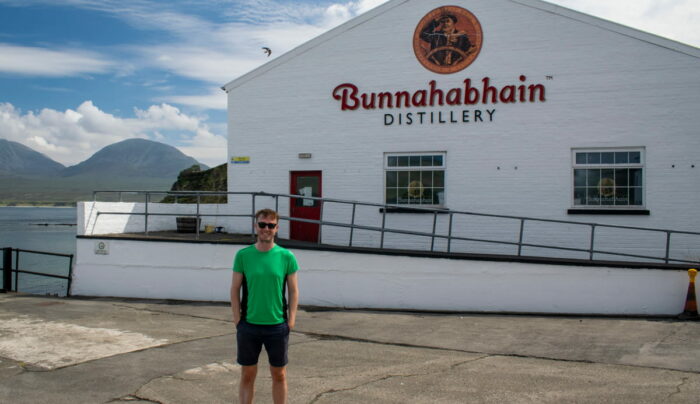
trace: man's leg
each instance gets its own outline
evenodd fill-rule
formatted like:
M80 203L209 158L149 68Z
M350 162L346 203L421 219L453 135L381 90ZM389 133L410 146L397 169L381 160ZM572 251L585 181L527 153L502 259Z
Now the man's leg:
M274 404L286 404L288 395L287 378L286 366L280 367L270 366L270 370L272 381L272 390L273 400Z
M272 384L272 392L274 404L286 404L288 395L287 378L288 348L288 343L290 330L287 323L268 328L268 334L264 341L265 348L268 354Z
M255 383L257 372L257 366L258 358L262 348L262 338L257 333L255 327L241 320L237 327L237 361L241 366L241 375L239 389L239 400L241 404L252 404L255 391Z
M241 375L239 389L239 400L241 404L252 404L255 392L255 381L257 373L257 364L252 366L241 366Z

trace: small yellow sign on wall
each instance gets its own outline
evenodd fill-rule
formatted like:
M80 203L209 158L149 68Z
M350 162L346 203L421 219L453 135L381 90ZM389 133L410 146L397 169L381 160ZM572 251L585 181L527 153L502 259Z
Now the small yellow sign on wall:
M231 157L231 163L234 164L249 164L250 162L250 157L248 156L235 156Z

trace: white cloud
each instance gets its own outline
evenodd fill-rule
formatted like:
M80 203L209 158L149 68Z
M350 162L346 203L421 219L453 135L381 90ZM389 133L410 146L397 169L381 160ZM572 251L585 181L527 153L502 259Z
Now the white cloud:
M549 2L608 20L657 35L698 47L700 46L700 1L696 0L619 0L615 1L605 0L549 0Z
M213 87L208 94L196 95L178 95L156 98L157 101L163 101L192 107L203 110L210 109L227 110L227 100L225 92L219 87Z
M208 165L216 165L226 160L226 137L212 133L202 118L186 115L174 106L166 104L154 105L145 110L135 109L133 118L122 118L102 111L90 101L85 101L75 110L58 111L51 109L44 109L37 113L30 111L24 114L10 103L0 103L0 131L6 139L19 142L40 152L65 165L73 165L83 161L105 146L130 138L147 138L172 144L166 140L166 132L177 133L183 137L177 146L185 153Z
M73 76L90 73L104 73L113 68L113 63L100 55L82 50L68 49L56 50L38 47L17 46L0 42L0 72L31 76L60 77Z
M227 149L228 145L227 140L224 136L215 135L205 129L199 129L193 138L187 140L185 145L178 147L185 154L195 157L199 161L204 163L212 167L219 165L226 162Z
M243 15L245 22L240 21L241 15L235 15L240 20L215 24L204 20L197 20L193 17L181 18L171 11L161 14L154 12L148 16L150 24L173 34L179 41L161 45L132 47L134 51L141 55L144 64L171 72L177 75L206 82L220 86L271 60L261 49L264 45L272 49L274 58L367 10L382 4L386 0L361 0L342 3L334 3L327 6L293 5L268 1L246 2L250 7ZM182 101L187 104L211 105L210 94L196 97L188 96L173 96L168 99ZM129 14L128 19L144 19L146 14L142 12L138 14Z

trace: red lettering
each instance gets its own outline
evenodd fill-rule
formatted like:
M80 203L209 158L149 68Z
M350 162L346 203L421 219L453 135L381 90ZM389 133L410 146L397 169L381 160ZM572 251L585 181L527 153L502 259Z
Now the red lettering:
M435 80L431 80L429 84L430 84L430 106L434 106L435 104L435 98L437 95L438 99L438 103L440 106L444 105L444 93L441 89L436 89L436 82Z
M399 108L403 105L401 101L403 98L404 102L404 106L407 108L411 107L410 106L410 99L411 97L409 92L407 91L400 91L395 93L396 101L396 107Z
M532 85L528 86L529 92L530 92L529 101L531 102L535 102L536 94L537 93L539 93L539 101L544 102L545 100L545 89L544 85L540 84L536 84L538 85Z
M384 108L385 106L385 100L386 102L386 107L391 108L393 108L393 98L391 93L387 92L382 92L378 94L379 104L379 108Z
M477 104L480 98L480 94L479 90L471 86L471 79L464 79L465 87L465 99L464 103L467 105Z
M525 102L526 101L525 92L526 89L524 85L519 85L521 86L518 86L519 97L519 101L521 102ZM518 78L521 82L525 82L526 80L526 76L522 75Z
M333 98L340 102L341 110L356 110L360 108L366 110L390 108L401 108L442 106L446 104L450 106L461 105L487 104L528 102L545 102L545 86L541 84L535 84L527 85L525 75L519 75L520 84L512 84L501 87L492 85L489 77L483 77L482 82L482 88L472 87L472 79L463 79L464 86L443 90L437 87L437 80L431 80L428 84L428 88L420 89L412 92L403 90L392 92L387 91L379 92L360 93L358 87L351 83L344 83L336 87L332 92Z
M502 89L501 89L499 97L501 102L508 103L514 103L516 102L515 95L515 86L511 85L507 86L506 86Z
M332 94L334 99L341 101L341 110L356 110L359 106L359 101L357 97L358 88L354 85L349 83L345 83L338 86L334 89ZM342 95L338 94L342 91ZM352 100L352 103L348 102Z
M425 90L419 90L414 93L412 97L412 102L413 106L420 107L426 107L427 105L427 91Z
M376 95L375 93L367 94L363 93L361 96L362 100L362 105L363 109L376 109L375 105ZM369 102L368 100L369 97Z
M447 92L446 97L446 103L449 105L461 105L461 89L457 88L452 88Z
M496 104L498 101L498 90L496 87L490 86L490 78L486 77L482 79L483 85L483 96L482 103L485 104L489 103L488 97L490 93L491 96L491 103Z

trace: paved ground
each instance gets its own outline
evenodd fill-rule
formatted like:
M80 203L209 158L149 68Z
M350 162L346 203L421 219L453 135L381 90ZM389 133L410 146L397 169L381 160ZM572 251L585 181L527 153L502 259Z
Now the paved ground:
M700 322L681 322L676 320L439 314L302 310L297 328L291 336L290 403L602 403L700 403ZM221 304L176 303L111 299L69 299L0 294L0 403L236 403L239 368L235 363L235 330L230 321L230 308ZM265 368L260 369L256 403L270 403L270 381Z

